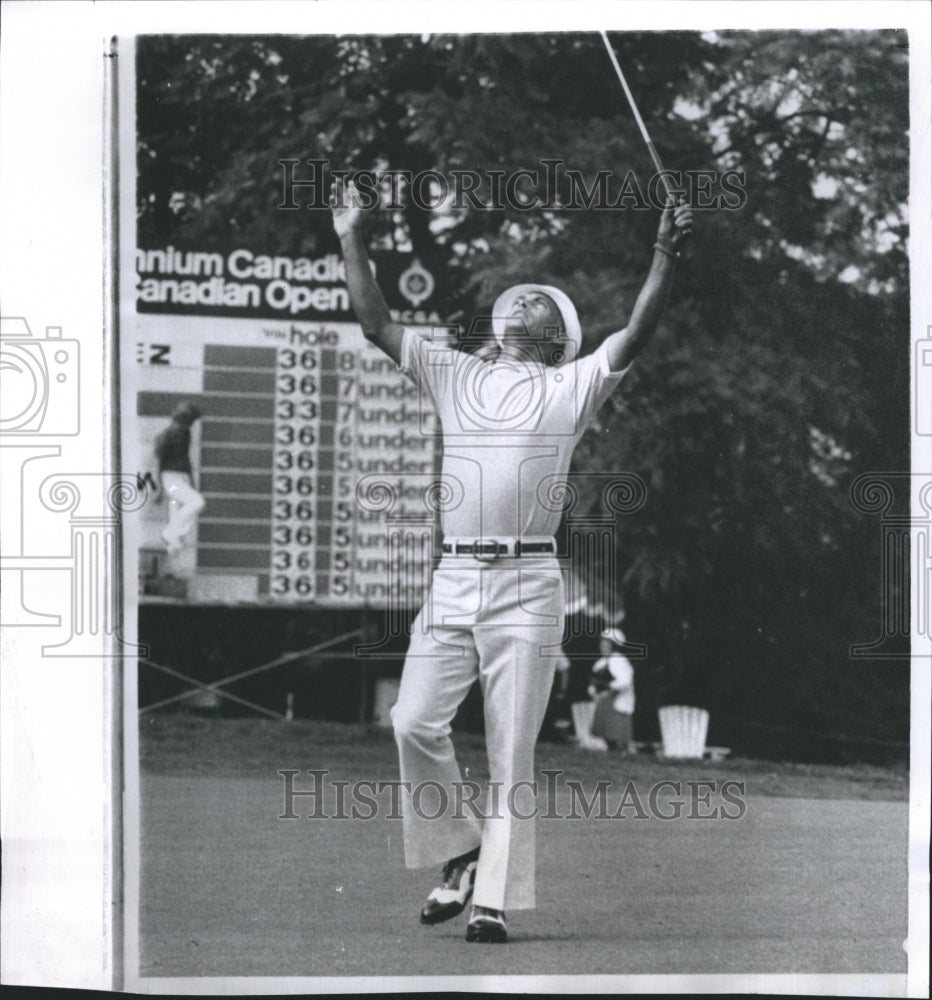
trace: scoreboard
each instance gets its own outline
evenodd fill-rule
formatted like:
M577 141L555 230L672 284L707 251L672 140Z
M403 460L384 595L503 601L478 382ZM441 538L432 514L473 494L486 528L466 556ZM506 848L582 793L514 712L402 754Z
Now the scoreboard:
M206 502L189 545L178 559L187 560L189 595L206 599L357 605L420 604L428 586L436 523L430 500L440 465L436 415L411 381L382 352L368 344L357 323L194 315L136 314L133 342L138 453L127 461L147 483L158 473L152 445L179 402L195 401L204 415L193 429L191 452L195 483ZM142 549L165 549L158 536L167 521L166 505L148 502L142 512Z

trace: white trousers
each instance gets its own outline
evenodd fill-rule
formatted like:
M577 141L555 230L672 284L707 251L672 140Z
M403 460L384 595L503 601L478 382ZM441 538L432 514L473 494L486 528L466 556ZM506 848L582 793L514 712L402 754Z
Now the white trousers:
M402 800L406 867L436 866L481 845L473 903L497 909L529 909L535 906L535 822L532 816L536 801L528 783L534 782L534 748L546 710L556 666L560 660L564 610L564 588L560 569L555 557L503 559L485 565L465 556L446 556L435 571L430 596L415 621L392 718L403 784ZM497 803L484 802L478 818L464 802L472 793L464 792L451 738L451 721L476 678L482 688L490 785L497 792Z
M168 525L163 535L168 539L179 542L191 529L198 515L205 505L204 497L193 487L190 477L185 473L169 471L163 471L161 475L163 488L169 499L168 514Z

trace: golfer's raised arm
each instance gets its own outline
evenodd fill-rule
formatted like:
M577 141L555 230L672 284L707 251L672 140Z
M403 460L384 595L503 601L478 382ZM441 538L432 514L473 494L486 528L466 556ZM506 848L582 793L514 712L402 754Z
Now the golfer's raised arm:
M677 254L676 248L692 231L692 214L688 205L682 203L673 208L672 198L662 216L654 249L654 255L650 270L636 302L627 326L624 330L609 336L606 341L609 363L611 371L619 371L628 365L651 337L656 329L671 287Z
M361 206L361 197L351 182L345 185L339 177L331 186L331 206L335 231L340 239L346 274L346 280L351 302L366 338L386 353L396 364L400 363L404 326L394 322L384 298L373 276L363 234L364 210Z

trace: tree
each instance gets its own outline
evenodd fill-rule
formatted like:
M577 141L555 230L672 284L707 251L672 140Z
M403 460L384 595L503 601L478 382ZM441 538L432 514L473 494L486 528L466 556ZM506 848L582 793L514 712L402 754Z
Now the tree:
M625 469L642 476L649 490L646 506L623 522L618 545L619 586L651 651L658 697L682 692L721 711L780 718L791 729L800 708L791 694L814 676L844 678L848 646L878 614L878 528L849 502L849 487L859 472L908 468L908 52L901 31L618 33L611 39L668 167L738 173L745 180L732 210L702 212L661 328L577 451L575 470ZM614 198L630 170L645 188L652 167L597 34L277 37L144 36L138 50L139 242L193 245L232 237L287 254L335 249L328 211L282 211L281 158L319 158L354 169L511 172L555 159L564 161L551 207L424 211L409 198L402 209L379 212L372 245L413 249L435 276L452 315L468 318L514 280L550 281L563 287L578 305L589 347L625 322L648 265L658 213L633 197L616 210L573 210L572 168L591 184L602 169ZM583 504L599 501L582 476Z

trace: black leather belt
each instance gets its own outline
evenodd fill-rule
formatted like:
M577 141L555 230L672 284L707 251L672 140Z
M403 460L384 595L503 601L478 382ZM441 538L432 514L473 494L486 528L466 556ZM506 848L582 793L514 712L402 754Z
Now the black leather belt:
M492 561L502 556L514 557L519 558L523 555L542 554L556 554L556 544L554 540L539 542L523 541L519 538L514 540L513 545L493 539L487 540L477 540L471 543L452 543L444 542L441 547L443 553L461 555L471 555L478 559L485 561Z

